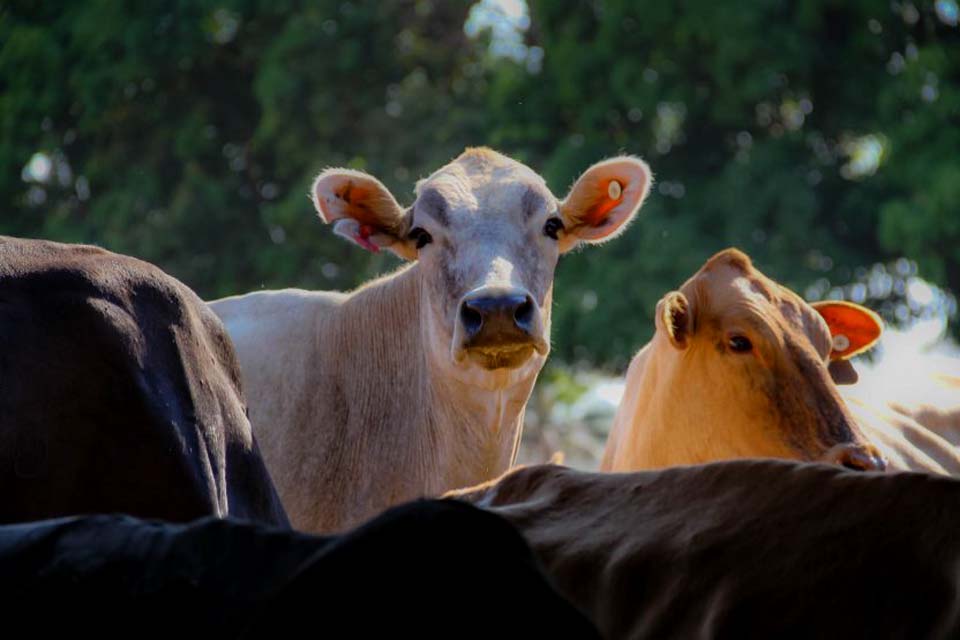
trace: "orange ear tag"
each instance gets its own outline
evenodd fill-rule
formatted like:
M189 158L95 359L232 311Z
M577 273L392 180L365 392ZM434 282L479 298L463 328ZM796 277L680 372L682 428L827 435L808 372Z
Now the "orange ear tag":
M868 349L876 343L883 331L883 323L879 316L871 310L851 302L839 301L820 301L811 305L825 320L832 336L832 351L830 356L832 360L847 359Z
M608 183L606 191L607 199L591 208L584 217L585 221L592 226L600 226L606 219L608 213L620 203L622 195L622 186L618 180L612 180Z

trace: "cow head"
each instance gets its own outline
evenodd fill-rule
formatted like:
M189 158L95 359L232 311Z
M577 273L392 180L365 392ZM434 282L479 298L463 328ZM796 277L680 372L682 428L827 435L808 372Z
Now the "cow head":
M685 434L674 434L683 441L679 446L699 460L765 456L827 461L862 470L882 470L885 464L875 448L865 440L835 385L857 381L848 358L869 348L879 338L883 324L872 311L847 302L823 302L812 305L759 272L745 254L731 248L716 255L678 291L667 294L657 305L654 348L673 389L670 407L686 420Z
M594 165L581 176L563 201L556 199L541 177L527 167L487 148L467 149L461 156L417 184L413 205L403 209L383 184L366 173L341 169L324 170L313 186L313 200L323 220L334 225L334 232L371 251L386 248L405 260L415 261L420 281L421 322L427 334L425 342L433 362L458 379L488 387L503 387L539 371L549 350L550 307L553 277L558 256L581 243L599 243L620 233L635 214L649 190L651 179L647 165L632 157L617 157Z

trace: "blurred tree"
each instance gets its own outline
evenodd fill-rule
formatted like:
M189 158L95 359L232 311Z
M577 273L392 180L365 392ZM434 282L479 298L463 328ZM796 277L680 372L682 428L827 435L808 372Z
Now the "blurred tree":
M646 157L658 177L654 192L637 223L615 243L563 258L559 271L555 315L555 356L620 367L650 335L654 302L693 273L711 253L731 244L744 248L766 272L801 291L853 293L871 265L907 256L916 262L919 275L960 291L960 155L960 35L956 0L880 3L864 0L755 0L734 5L698 0L676 3L599 0L566 3L487 0L480 2L246 0L133 4L93 0L83 3L5 3L0 17L0 232L98 244L155 262L209 297L264 287L346 288L396 264L390 256L370 256L338 241L317 222L306 196L311 178L325 165L344 165L372 171L408 203L414 181L470 145L489 144L534 166L561 197L578 172L604 156L625 151Z
M960 291L960 154L960 34L954 0L930 3L812 0L790 3L768 0L733 5L705 0L665 3L612 0L566 3L535 0L528 43L544 51L538 78L513 66L498 71L490 93L491 141L543 168L554 189L561 193L580 169L606 155L623 151L645 155L659 178L642 216L622 239L596 253L589 249L562 261L555 323L562 355L618 364L650 336L655 300L687 278L714 252L728 245L743 247L764 271L802 292L815 279L838 285L853 281L857 268L908 254L920 264L920 274Z
M467 3L236 1L232 2L120 3L105 0L56 6L42 4L0 9L0 197L4 210L0 231L98 244L155 262L209 297L265 286L349 287L386 266L386 256L372 259L338 241L317 222L307 198L310 179L325 165L342 165L371 170L408 201L415 178L458 152L466 140L483 141L482 83L472 81L470 61L480 51L461 29L469 7Z

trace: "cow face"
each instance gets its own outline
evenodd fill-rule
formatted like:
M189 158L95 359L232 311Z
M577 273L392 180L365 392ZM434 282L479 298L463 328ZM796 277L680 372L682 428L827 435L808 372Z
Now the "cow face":
M655 345L670 370L676 403L670 406L688 418L691 441L685 445L688 451L709 448L708 459L767 456L827 461L862 470L884 469L884 462L874 448L866 442L834 384L856 381L856 375L846 358L869 348L878 338L883 328L878 316L860 306L839 302L810 305L754 268L746 254L730 249L716 255L678 291L670 293L657 304Z
M340 169L327 170L318 177L313 188L314 202L323 220L334 224L335 232L373 252L385 247L406 260L415 261L420 283L421 322L432 361L459 379L483 386L502 387L538 371L549 350L550 304L554 271L559 255L582 243L599 243L620 233L641 205L652 181L645 163L632 157L617 157L592 166L577 182L562 202L552 194L541 177L527 167L487 148L466 150L461 156L417 184L414 204L403 209L383 184L365 173Z

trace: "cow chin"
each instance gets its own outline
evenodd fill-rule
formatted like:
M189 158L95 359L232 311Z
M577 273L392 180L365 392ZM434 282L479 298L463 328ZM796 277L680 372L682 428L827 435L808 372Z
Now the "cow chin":
M505 345L501 347L481 347L469 348L464 350L467 360L487 370L508 369L517 369L529 361L535 350L532 344L522 344L518 345Z
M451 377L465 384L489 390L503 389L535 377L543 365L550 348L545 341L542 350L538 344L526 342L495 346L490 344L482 345L465 345L455 343L450 353L452 368L447 371Z

